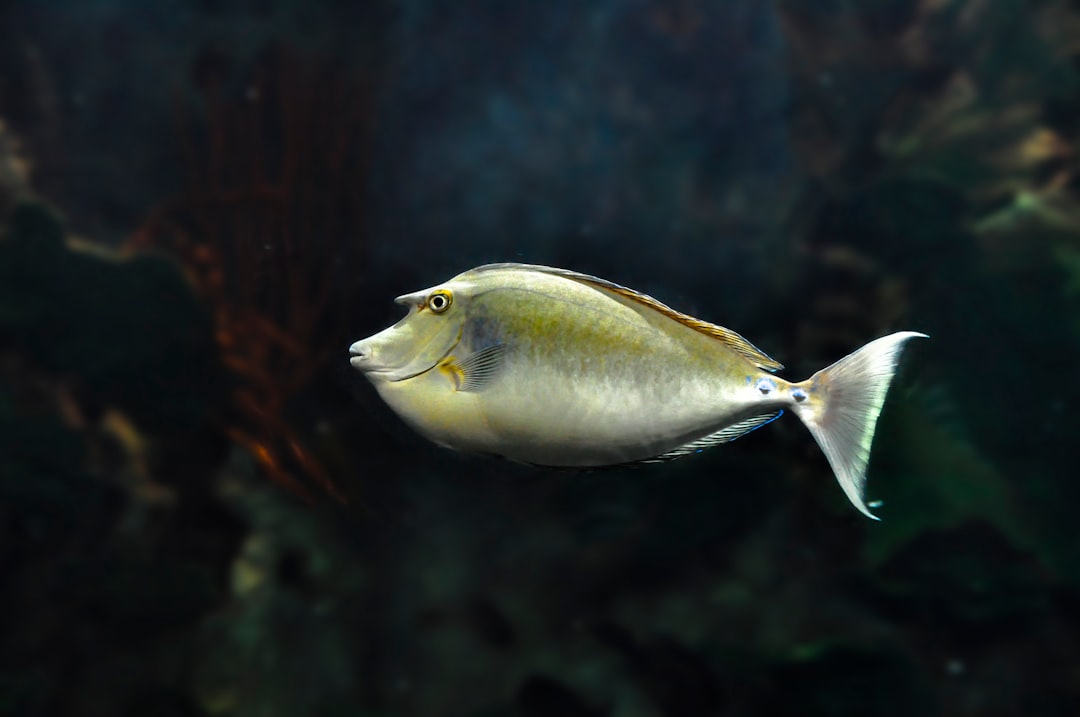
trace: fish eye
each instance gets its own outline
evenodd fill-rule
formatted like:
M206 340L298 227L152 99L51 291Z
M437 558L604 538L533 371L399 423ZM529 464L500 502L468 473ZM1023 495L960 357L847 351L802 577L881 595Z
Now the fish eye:
M443 290L439 290L432 293L429 297L427 302L430 309L435 313L442 313L449 309L452 303L452 295L449 291Z

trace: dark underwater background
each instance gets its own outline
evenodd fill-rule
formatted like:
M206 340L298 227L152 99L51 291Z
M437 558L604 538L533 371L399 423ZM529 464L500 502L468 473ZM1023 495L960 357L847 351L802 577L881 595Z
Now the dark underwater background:
M1080 4L1067 0L678 0L572 1L0 0L0 716L689 717L763 715L1075 716L1080 713L1080 540L1076 369L1080 336ZM907 328L933 337L909 346L877 431L867 489L883 521L869 522L847 503L809 433L790 416L733 444L662 466L588 473L551 472L446 451L408 430L348 364L347 346L398 319L392 298L493 260L543 263L600 275L742 333L801 379L879 335Z

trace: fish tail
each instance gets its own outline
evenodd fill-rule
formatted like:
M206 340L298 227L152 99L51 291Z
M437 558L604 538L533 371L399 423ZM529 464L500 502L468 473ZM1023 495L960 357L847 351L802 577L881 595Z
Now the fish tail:
M870 518L877 520L864 502L865 475L876 425L890 384L894 376L901 351L908 340L917 337L928 338L925 334L907 331L895 333L875 340L800 383L792 384L793 410L807 427L826 456L842 489L855 507Z

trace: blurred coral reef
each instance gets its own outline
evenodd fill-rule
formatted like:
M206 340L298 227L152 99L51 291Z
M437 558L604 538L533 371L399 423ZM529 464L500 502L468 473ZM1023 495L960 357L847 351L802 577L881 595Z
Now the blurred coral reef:
M283 415L291 397L302 389L336 350L347 323L348 305L333 294L343 286L339 275L345 270L362 274L365 233L363 210L365 159L371 120L367 88L338 67L310 68L282 48L271 48L259 61L238 98L226 100L219 96L228 90L221 59L212 49L198 59L195 76L209 116L203 150L185 129L182 137L189 166L189 192L156 208L128 242L129 251L159 249L174 254L213 317L220 360L236 381L231 396L234 416L223 419L229 439L248 449L265 472L283 486L303 493L305 477L335 495L334 483Z

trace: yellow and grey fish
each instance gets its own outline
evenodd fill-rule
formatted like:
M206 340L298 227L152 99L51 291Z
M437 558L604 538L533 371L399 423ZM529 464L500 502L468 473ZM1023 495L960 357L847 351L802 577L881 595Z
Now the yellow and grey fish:
M805 423L828 459L844 492L859 511L874 518L863 499L865 476L874 429L905 341L922 333L901 331L878 339L800 383L789 382L772 375L782 366L735 332L676 311L650 296L593 276L542 266L505 263L482 266L465 272L440 285L396 298L410 313L398 323L350 346L351 364L369 378L388 405L420 433L445 447L500 456L516 461L551 467L596 467L675 458L735 439L791 410Z

